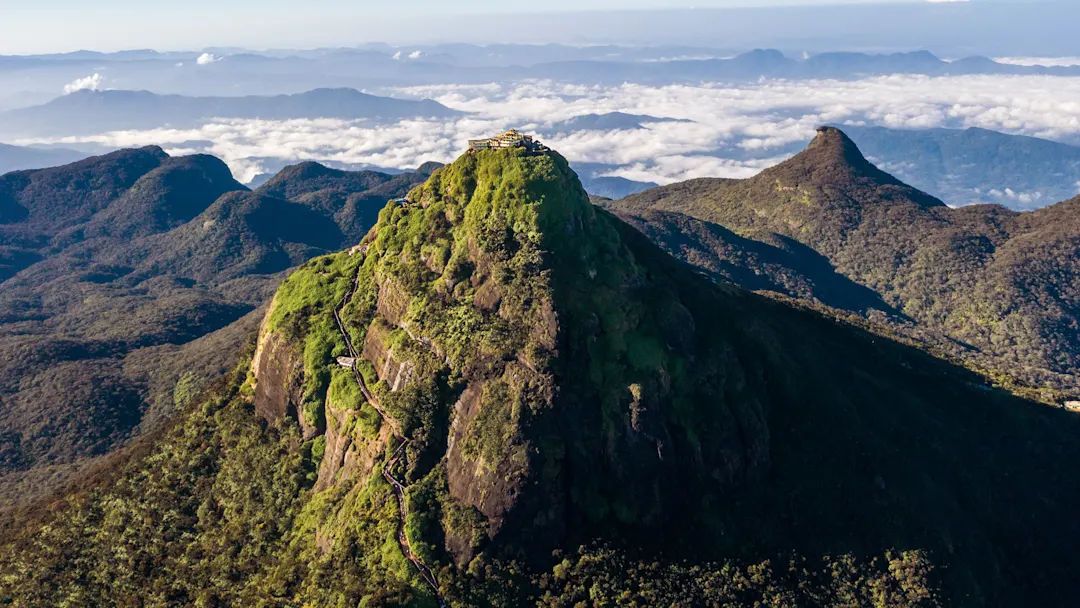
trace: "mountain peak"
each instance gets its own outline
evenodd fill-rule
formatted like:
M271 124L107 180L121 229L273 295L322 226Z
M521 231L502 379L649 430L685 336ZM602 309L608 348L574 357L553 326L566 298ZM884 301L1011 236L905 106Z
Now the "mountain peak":
M436 171L444 166L445 164L434 161L426 161L420 165L416 168L415 172L424 175L429 175Z
M817 134L804 151L783 162L763 172L761 176L768 176L768 181L778 177L784 182L791 181L798 183L812 182L816 184L842 185L853 179L860 178L892 183L897 181L876 167L865 158L855 143L840 129L830 126L822 126L817 129Z
M358 306L343 309L340 323L355 336L355 351L379 406L395 418L389 425L408 442L403 478L420 480L436 465L444 470L448 499L475 514L491 542L543 556L564 533L594 524L662 524L693 508L679 488L692 484L717 499L762 472L768 461L767 437L757 402L731 401L737 362L711 347L723 339L708 309L680 296L663 264L649 272L660 253L591 203L576 176L558 152L503 148L471 151L436 172L403 200L389 203L354 257L344 256L331 264L360 265L359 270L318 276L338 276ZM316 323L330 322L333 303L318 311L291 296L311 273L299 272L282 287L266 327L315 327L307 315L322 315ZM256 411L281 414L290 410L275 398L289 392L274 381L275 346L256 352ZM320 404L312 403L301 422L309 435L328 428L327 446L341 444L331 419L338 404L325 402L326 419L320 419ZM473 530L453 531L446 539L459 563L469 563ZM348 482L335 470L328 470L321 483L339 485ZM283 344L292 338L278 334L260 337L262 345ZM452 411L449 427L441 426L429 411ZM702 395L702 408L691 405L693 395ZM709 437L699 445L688 437Z
M782 187L810 187L823 191L828 190L862 194L849 196L852 200L892 202L906 200L925 208L945 206L940 200L909 186L882 170L866 159L855 143L840 129L830 126L818 127L817 134L805 150L788 160L763 172L753 180L770 183L779 182ZM867 191L875 192L875 196L866 196Z
M874 166L867 161L855 143L844 132L837 128L829 126L822 126L817 129L817 134L803 154L810 156L816 161L829 165L841 165L864 171L877 170Z
M315 161L305 161L298 164L288 166L281 170L272 181L283 179L315 179L327 176L334 176L341 175L343 172L339 170L333 169Z

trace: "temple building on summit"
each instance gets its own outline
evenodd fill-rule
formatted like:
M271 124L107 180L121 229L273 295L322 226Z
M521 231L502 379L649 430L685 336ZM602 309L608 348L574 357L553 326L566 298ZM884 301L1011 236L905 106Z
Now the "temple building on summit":
M492 149L515 148L523 148L530 152L542 152L547 151L547 147L534 139L533 136L524 134L515 129L511 129L504 133L488 139L469 140L469 151Z

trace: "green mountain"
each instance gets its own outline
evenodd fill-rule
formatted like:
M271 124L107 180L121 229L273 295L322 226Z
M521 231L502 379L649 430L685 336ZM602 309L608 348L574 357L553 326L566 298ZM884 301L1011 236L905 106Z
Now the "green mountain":
M1068 604L1079 590L1070 572L1080 529L1073 523L1080 485L1071 465L1080 454L1077 417L988 387L983 378L912 348L808 311L712 281L672 258L614 216L592 205L562 156L511 149L466 154L381 211L376 227L355 248L309 261L282 283L262 324L256 346L235 370L156 433L104 462L67 491L9 514L0 537L0 599L14 605L252 605L469 606L870 605L894 606ZM907 205L934 211L936 203L872 172L862 176Z
M1071 393L1079 391L1080 335L1076 331L1080 286L1074 279L1080 231L1075 212L1080 198L1021 214L998 206L979 205L954 209L882 172L865 160L854 144L839 130L824 127L805 152L748 180L694 180L649 191L606 205L643 229L672 252L718 278L813 301L865 317L900 334L934 346L977 367L1002 371L1034 387L1051 387ZM1047 392L1045 399L1061 399Z
M0 395L0 506L26 500L51 488L83 466L126 441L159 425L168 414L234 365L241 344L255 328L285 271L311 258L356 242L388 199L401 196L422 179L415 174L397 176L335 172L337 182L306 182L294 167L273 180L279 191L253 193L234 181L224 162L202 155L171 158L156 147L118 152L61 167L12 173L0 178Z

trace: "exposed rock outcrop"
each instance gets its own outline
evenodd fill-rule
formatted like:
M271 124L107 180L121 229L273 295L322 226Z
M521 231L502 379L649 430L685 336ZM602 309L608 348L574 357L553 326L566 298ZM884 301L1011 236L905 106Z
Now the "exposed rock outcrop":
M297 407L302 395L303 370L302 354L298 345L292 343L278 333L266 331L266 323L264 322L252 363L252 373L254 380L255 396L254 400L256 413L269 422L274 422L286 416L297 417Z
M345 343L324 347L320 333L304 342L312 353L324 352L331 377L342 373L339 357L352 357L349 381L365 379L363 391L394 428L394 456L383 463L387 481L404 486L425 479L442 504L445 547L463 564L480 549L541 558L575 529L600 525L660 526L687 515L703 500L721 500L769 467L769 435L758 398L765 385L726 347L728 337L694 284L664 263L647 240L591 205L565 160L555 154L533 155L507 151L473 153L434 173L429 182L409 195L410 205L389 205L355 254L311 266L297 282L295 328L332 327ZM298 416L306 439L325 431L325 446L314 491L349 488L367 478L391 439L385 427L377 437L357 435L350 404L336 403L331 390L320 421ZM304 378L299 354L272 334L261 339L257 360L257 410L270 420L292 413L327 393L317 378ZM316 285L325 285L320 306L313 306Z

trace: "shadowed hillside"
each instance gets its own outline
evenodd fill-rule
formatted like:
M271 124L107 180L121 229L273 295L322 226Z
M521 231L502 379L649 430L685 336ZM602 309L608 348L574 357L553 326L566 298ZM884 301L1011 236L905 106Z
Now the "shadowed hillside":
M871 166L841 131L824 127L805 152L748 180L697 180L659 188L604 205L653 233L681 232L694 242L693 246L667 245L670 252L715 273L708 265L692 260L694 250L706 251L741 269L716 275L754 289L762 286L739 276L763 275L776 291L865 315L864 302L851 303L805 286L835 281L834 272L879 295L890 316L870 315L896 332L930 343L980 367L1003 371L1031 385L1076 392L1080 335L1077 331L1079 284L1075 280L1080 227L1072 212L1077 200L1060 203L1027 215L988 205L951 209ZM798 269L790 279L792 267L770 267L744 252L734 255L694 237L657 211L678 214L717 225L755 242L769 244L779 239L798 242L824 257L834 269ZM738 246L751 252L760 245Z
M1073 521L1080 480L1071 470L1080 453L1078 417L989 388L982 377L880 336L702 277L616 217L593 206L561 155L510 149L468 153L380 212L378 223L356 248L308 261L281 284L248 360L162 430L62 495L13 513L0 538L0 596L22 604L377 605L381 606L772 605L996 606L1025 604L1066 605L1076 594L1071 558L1080 530ZM938 207L890 180L876 186L922 212ZM782 254L762 249L753 253L786 264ZM836 278L838 293L860 293ZM716 228L715 238L739 242Z
M355 244L373 223L378 209L422 179L415 174L339 173L310 163L305 170L335 175L336 181L313 182L291 167L273 180L279 191L253 193L234 181L224 162L208 156L169 157L158 147L122 151L61 167L12 173L0 178L0 408L0 507L27 499L129 439L160 424L175 407L184 405L213 379L229 370L285 271L315 256Z

